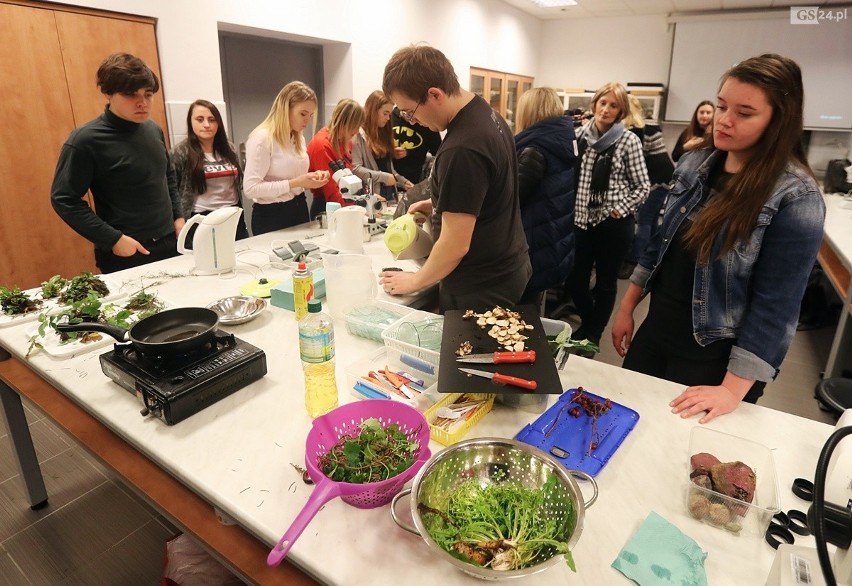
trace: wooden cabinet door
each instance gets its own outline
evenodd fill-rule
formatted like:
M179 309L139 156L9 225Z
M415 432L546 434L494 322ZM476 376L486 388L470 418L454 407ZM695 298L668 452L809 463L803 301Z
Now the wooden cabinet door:
M88 14L56 11L55 16L70 100L76 126L80 126L100 115L107 101L96 84L96 72L103 60L112 53L127 52L139 57L156 73L162 85L154 26L150 21L96 16ZM151 117L163 130L168 144L168 134L162 86L160 90L153 98Z
M65 81L65 74L53 11L0 3L0 43L4 54L0 62L0 93L3 97L3 106L0 110L0 126L3 130L3 138L0 142L0 176L4 177L0 195L0 285L25 288L33 287L54 274L70 276L82 271L95 269L92 244L72 231L52 210L49 194L55 166L61 146L75 125Z

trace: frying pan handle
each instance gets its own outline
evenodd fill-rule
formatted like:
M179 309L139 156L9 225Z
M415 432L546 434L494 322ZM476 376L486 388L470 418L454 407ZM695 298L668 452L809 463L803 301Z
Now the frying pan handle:
M568 473L575 477L584 479L591 483L593 490L593 495L589 500L584 502L584 507L589 508L595 502L598 497L599 492L597 484L593 477L586 473L582 471L576 470L569 470Z
M409 496L411 492L411 487L395 494L391 502L391 515L395 523L401 528L413 534L420 536L419 531L414 527L408 524L397 515L396 506L399 500L406 496Z
M309 523L320 509L328 502L342 493L338 483L324 477L315 487L310 497L290 526L270 552L267 559L267 566L277 567L283 560L293 545Z
M64 332L78 332L95 331L105 333L122 342L129 341L128 330L115 326L94 322L83 322L75 324L57 324L54 326L57 331Z

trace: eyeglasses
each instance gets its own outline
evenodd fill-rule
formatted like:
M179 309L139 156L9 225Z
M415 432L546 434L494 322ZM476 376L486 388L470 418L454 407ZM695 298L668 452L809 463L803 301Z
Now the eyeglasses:
M422 103L423 102L418 102L416 106L412 111L404 110L399 111L400 116L407 122L411 123L415 115L417 110Z

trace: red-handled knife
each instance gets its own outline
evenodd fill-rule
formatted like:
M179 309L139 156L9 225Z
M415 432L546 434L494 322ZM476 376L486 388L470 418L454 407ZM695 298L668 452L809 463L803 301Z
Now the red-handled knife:
M536 352L532 350L521 352L500 352L477 354L472 354L457 358L457 362L470 363L486 363L490 364L513 363L534 363L536 359Z
M479 370L466 368L459 368L460 371L468 374L491 379L494 384L501 384L510 385L530 390L534 390L538 387L536 381L524 379L522 378Z

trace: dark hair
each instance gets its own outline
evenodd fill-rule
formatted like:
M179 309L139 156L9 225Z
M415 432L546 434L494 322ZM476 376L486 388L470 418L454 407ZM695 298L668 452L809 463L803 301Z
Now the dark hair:
M435 87L442 90L448 95L455 95L460 94L461 88L453 66L444 54L439 50L427 45L411 45L397 50L386 65L384 71L382 89L387 96L399 92L412 99L421 102L426 99L429 88Z
M687 140L693 137L703 137L707 138L707 134L698 121L698 111L704 106L709 106L715 110L714 104L709 100L703 100L696 106L687 130L685 138ZM712 132L709 132L710 136L712 137ZM711 128L713 122L711 118Z
M118 93L125 94L132 94L141 89L150 90L155 93L159 91L160 87L159 81L155 73L139 58L127 53L116 53L110 55L102 62L97 71L97 84L102 93L110 95Z
M813 176L802 146L804 92L800 68L793 60L774 54L765 54L741 62L725 73L721 80L720 87L730 78L755 86L764 92L772 109L772 116L763 134L754 146L753 152L740 170L731 177L723 191L702 211L687 232L685 238L688 245L695 251L700 262L709 262L712 245L717 233L726 232L725 242L719 251L720 257L731 249L737 242L746 240L754 229L760 212L780 176L791 161Z
M213 115L217 122L217 130L213 140L214 151L233 165L238 172L234 180L235 184L241 180L242 171L239 160L228 139L221 114L217 107L207 100L197 99L190 105L187 114L187 140L189 145L187 163L190 175L192 188L197 195L207 192L207 186L203 167L205 158L202 146L192 127L193 110L198 106L207 108Z
M381 91L377 90L369 95L364 105L365 115L365 120L363 125L367 139L368 146L375 157L382 158L392 154L394 146L393 141L393 131L391 122L380 128L378 125L378 113L381 108L391 103L390 99Z

